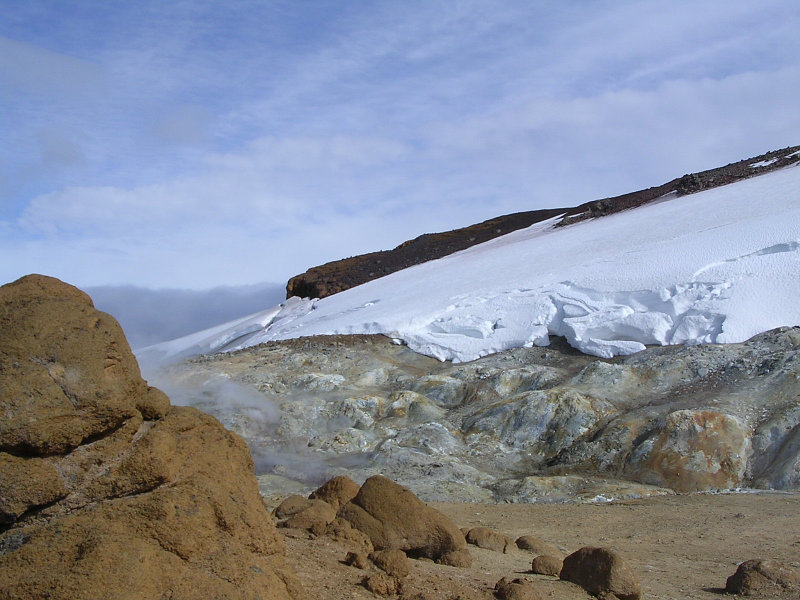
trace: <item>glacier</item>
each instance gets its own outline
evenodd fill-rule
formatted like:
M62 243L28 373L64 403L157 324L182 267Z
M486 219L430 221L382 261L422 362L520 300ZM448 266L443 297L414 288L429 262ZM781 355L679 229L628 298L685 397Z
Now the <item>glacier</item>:
M738 343L777 326L800 325L800 167L794 166L680 198L672 195L638 208L557 228L557 217L433 261L418 265L320 300L292 298L278 306L192 335L137 351L141 362L162 362L199 354L235 350L273 340L328 334L384 334L418 352L444 360L464 362L514 347L545 346L551 335L562 336L575 348L585 353L603 357L636 353L648 345Z

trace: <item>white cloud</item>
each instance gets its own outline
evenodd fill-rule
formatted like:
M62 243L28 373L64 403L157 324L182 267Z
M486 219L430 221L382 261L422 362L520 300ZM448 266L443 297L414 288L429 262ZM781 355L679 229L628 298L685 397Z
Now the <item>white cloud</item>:
M392 245L426 231L449 229L506 212L577 203L664 182L670 178L800 142L800 118L795 104L800 90L800 16L794 2L759 2L678 2L550 3L344 3L310 9L289 3L234 4L146 2L89 12L65 9L47 29L36 20L49 9L8 14L0 36L13 27L21 42L0 37L0 97L7 109L9 127L0 141L0 179L6 191L0 198L0 251L14 258L0 267L0 280L28 270L53 270L90 283L170 284L175 277L188 287L280 279L320 262Z

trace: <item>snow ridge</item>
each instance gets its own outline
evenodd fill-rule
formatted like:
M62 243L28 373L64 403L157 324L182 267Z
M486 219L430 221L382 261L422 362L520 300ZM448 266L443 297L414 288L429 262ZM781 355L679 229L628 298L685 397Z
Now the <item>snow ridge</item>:
M144 350L143 354L172 356L241 348L268 341L309 335L381 333L403 341L416 351L444 360L469 361L507 348L547 344L549 335L564 336L575 349L602 357L631 354L650 344L687 344L739 342L774 327L800 324L800 176L800 168L788 167L758 177L556 229L557 217L439 259L400 271L321 300L291 299L281 305L233 323Z

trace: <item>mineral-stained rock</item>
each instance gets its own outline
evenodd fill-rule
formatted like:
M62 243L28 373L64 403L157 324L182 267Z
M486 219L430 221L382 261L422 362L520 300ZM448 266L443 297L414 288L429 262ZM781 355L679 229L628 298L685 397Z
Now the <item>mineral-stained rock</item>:
M513 542L506 536L498 532L486 527L476 527L469 530L465 537L467 542L482 548L498 552L506 553Z
M310 494L309 499L318 499L326 502L336 510L354 498L357 494L359 490L359 486L351 478L344 476L337 476L328 481L316 490Z
M266 600L302 598L302 591L293 572L284 562L282 543L259 495L249 451L241 438L224 429L216 419L189 407L170 407L166 397L146 385L118 324L110 317L94 309L87 295L53 278L32 275L0 289L0 506L5 521L0 524L0 597L5 599L172 598L222 597L242 600L259 596Z
M369 559L380 569L390 575L402 578L407 576L411 571L411 564L406 555L402 550L396 549L384 550L374 552L369 555Z
M644 440L631 454L625 473L645 483L670 487L680 492L685 492L716 488L728 488L740 486L744 479L750 447L749 434L738 419L732 416L709 410L679 410L669 414L648 438Z
M516 545L519 549L529 551L537 555L547 555L560 557L562 554L556 547L537 537L529 535L519 536L515 542Z
M559 577L563 564L563 560L557 556L547 555L539 555L532 560L531 567L531 572L538 574L549 575Z
M495 596L500 600L541 600L542 597L530 583L518 578L510 581L506 578L503 578L495 584Z
M744 562L739 565L735 573L728 578L726 584L726 592L735 594L748 595L767 595L771 597L787 597L795 598L800 597L800 573L788 565L771 560L752 559Z
M635 575L618 554L610 549L599 547L584 547L566 557L563 562L560 578L577 584L593 594L597 595L611 592L621 600L638 600L641 595L641 587Z
M351 523L353 527L366 533L377 550L398 548L412 555L436 559L450 552L464 549L466 545L465 539L456 525L441 513L425 505L410 491L387 478L379 475L367 479L351 502L344 505L339 512L339 516Z

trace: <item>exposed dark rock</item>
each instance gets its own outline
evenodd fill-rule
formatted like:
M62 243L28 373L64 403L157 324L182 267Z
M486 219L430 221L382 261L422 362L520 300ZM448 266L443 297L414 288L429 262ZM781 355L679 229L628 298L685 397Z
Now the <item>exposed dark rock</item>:
M497 217L478 224L442 233L425 234L401 244L392 250L379 251L330 262L310 269L304 273L291 278L287 284L287 298L294 296L316 298L322 298L411 266L442 257L494 238L562 214L565 215L556 226L561 226L592 218L600 217L644 205L671 193L681 196L724 185L790 165L799 161L796 154L800 145L770 152L718 168L682 176L662 185L614 197L591 201L572 208L559 208L523 212Z

